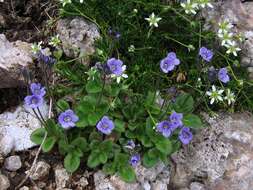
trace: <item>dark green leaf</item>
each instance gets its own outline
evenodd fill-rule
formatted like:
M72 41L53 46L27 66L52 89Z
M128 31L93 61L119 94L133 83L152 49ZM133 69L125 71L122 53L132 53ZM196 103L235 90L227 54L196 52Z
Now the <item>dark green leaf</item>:
M191 95L187 94L188 93L184 93L180 95L176 98L176 102L173 105L173 107L176 112L183 113L188 114L186 113L191 113L193 111L194 105L194 101Z
M184 116L183 121L184 125L191 128L202 128L203 126L203 125L200 118L196 115L192 114L187 114L189 115Z
M56 107L58 112L62 112L70 108L69 104L68 103L68 102L63 99L61 99L57 101L56 106L58 107Z
M67 171L72 173L78 169L80 165L80 157L76 156L74 155L76 154L70 153L68 154L67 155L64 160L64 167L65 167Z
M100 81L96 79L88 81L86 85L86 89L88 93L97 93L102 91L102 85L101 81Z
M56 138L54 137L47 137L42 145L42 149L44 152L48 152L53 149L55 142L56 144Z
M71 145L75 146L79 148L84 152L86 152L88 149L88 145L86 139L82 137L79 137L77 138L71 142Z
M36 129L36 130L32 132L31 137L30 137L32 142L34 142L34 143L39 145L40 144L41 144L44 138L46 132L44 128L40 128Z
M104 152L100 152L99 157L99 159L100 163L105 164L106 163L108 158L106 153Z
M143 165L148 168L155 166L158 162L159 161L159 157L153 157L153 155L149 156L150 155L146 152L143 157Z
M97 151L92 151L88 158L88 159L87 163L88 167L93 168L97 167L100 163L99 154L101 154Z
M167 155L169 155L172 151L172 145L170 140L162 136L155 142L155 144L157 149L163 153Z
M123 180L126 182L134 182L136 178L136 176L134 170L130 165L125 165L127 166L121 166L119 169L119 175L122 179Z
M122 132L126 131L125 130L125 122L124 122L120 120L116 119L114 123L115 123L115 131Z

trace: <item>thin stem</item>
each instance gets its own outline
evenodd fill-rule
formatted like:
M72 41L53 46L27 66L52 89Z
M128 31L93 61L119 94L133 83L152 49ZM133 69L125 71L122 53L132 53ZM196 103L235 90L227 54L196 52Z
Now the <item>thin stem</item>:
M101 92L99 96L99 98L97 102L95 108L95 112L97 107L99 104L100 104L104 90L105 86L106 79L105 81L106 75L107 74L103 74L102 81L103 79L103 84Z

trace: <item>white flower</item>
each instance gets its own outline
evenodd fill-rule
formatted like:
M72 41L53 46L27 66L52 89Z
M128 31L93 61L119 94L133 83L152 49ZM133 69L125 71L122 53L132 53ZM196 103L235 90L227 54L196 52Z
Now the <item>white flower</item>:
M57 47L61 42L60 38L59 40L59 35L57 35L52 37L51 38L49 44L50 45L54 46L52 47Z
M148 21L150 26L153 26L158 27L158 23L162 18L155 16L155 14L153 13L148 17L150 18L146 18L144 19Z
M235 102L235 96L233 92L232 93L230 89L227 89L226 92L226 97L225 95L224 99L227 100L229 106L230 104Z
M241 50L238 46L236 42L234 41L229 42L231 43L224 45L229 49L225 52L228 54L232 54L231 53L235 56L237 56L237 52Z
M190 1L192 0L187 0L187 2L185 3L181 3L181 5L184 9L186 14L192 14L190 13L195 14L196 14L196 10L198 9L198 4L193 2Z
M213 8L213 6L210 2L210 0L197 0L197 2L196 2L201 8L205 8L207 6L211 8Z
M80 0L80 3L83 3L83 0Z
M112 79L113 78L116 78L116 82L119 83L120 83L121 79L124 78L128 78L128 75L124 73L126 70L126 65L123 65L122 67L122 71L123 71L121 75L119 76L114 75L116 74L111 74Z
M36 54L37 53L43 48L41 46L42 42L41 40L37 45L37 43L33 43L31 46L31 49L32 53Z
M67 4L72 3L72 0L60 0L61 4L62 2L63 7Z
M212 84L212 89L211 91L207 91L206 93L209 97L210 100L210 104L213 104L215 102L223 101L222 94L224 91L225 90L217 90L215 86L213 85Z
M219 23L219 28L218 33L225 33L229 32L229 30L233 28L233 26L228 20L224 20L224 21Z
M224 46L227 44L230 44L232 42L233 38L233 33L223 32L222 33L218 33L218 37L223 40L222 41L221 45Z
M135 46L134 45L130 45L128 48L128 52L134 52L135 50Z

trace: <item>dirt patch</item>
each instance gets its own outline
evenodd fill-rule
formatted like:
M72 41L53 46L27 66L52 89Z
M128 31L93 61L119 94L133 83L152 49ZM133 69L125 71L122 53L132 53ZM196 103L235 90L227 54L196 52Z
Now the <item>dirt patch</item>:
M41 41L48 33L50 29L49 23L50 19L57 16L57 5L56 1L52 0L6 0L0 4L0 33L4 33L10 41L20 40L24 41L31 42Z

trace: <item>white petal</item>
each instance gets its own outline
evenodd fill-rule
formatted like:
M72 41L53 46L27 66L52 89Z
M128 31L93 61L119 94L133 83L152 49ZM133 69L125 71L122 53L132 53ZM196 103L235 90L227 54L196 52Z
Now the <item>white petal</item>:
M215 100L213 97L210 102L210 104L213 104Z

